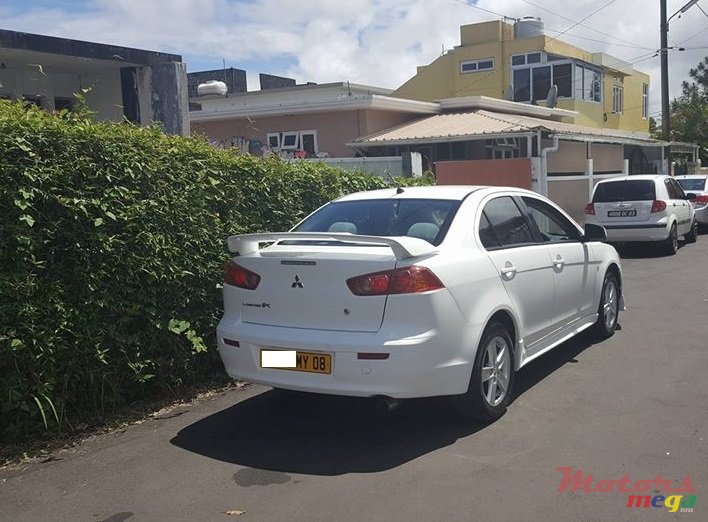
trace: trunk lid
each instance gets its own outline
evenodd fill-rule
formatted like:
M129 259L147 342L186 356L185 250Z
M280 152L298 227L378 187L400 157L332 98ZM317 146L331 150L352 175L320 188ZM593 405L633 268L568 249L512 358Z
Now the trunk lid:
M358 297L351 293L346 283L349 278L369 273L395 269L396 258L387 246L335 246L313 247L294 245L283 246L279 244L262 250L256 254L234 258L235 262L261 276L261 281L255 290L238 289L237 297L243 321L265 325L313 329L366 332L377 332L382 324L387 296Z

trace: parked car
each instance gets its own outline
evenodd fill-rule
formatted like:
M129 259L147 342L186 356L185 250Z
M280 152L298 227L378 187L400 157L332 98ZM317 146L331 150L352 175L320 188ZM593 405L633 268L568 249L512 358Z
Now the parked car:
M586 223L601 225L606 227L608 242L656 242L665 253L672 255L677 252L679 236L683 236L688 243L695 243L698 233L694 210L682 188L673 177L661 175L634 175L607 179L596 184L591 201L585 208Z
M378 190L349 195L324 205L288 232L241 235L228 238L229 250L236 255L226 264L224 292L224 313L217 330L221 357L229 376L282 389L351 396L376 396L395 399L450 395L462 415L488 421L503 414L512 394L515 371L583 330L592 329L603 339L615 333L619 312L623 308L621 263L614 247L604 243L605 230L590 224L583 230L557 205L533 192L513 188L436 186Z
M708 228L708 175L684 175L682 176L676 176L676 179L686 193L694 209L697 222L703 229Z

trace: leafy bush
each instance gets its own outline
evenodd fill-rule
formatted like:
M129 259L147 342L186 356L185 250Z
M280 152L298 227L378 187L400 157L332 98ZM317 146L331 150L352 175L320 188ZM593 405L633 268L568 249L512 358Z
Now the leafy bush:
M94 123L79 114L50 115L34 107L0 100L0 382L0 438L17 438L38 429L71 429L74 423L93 420L136 399L152 397L198 381L211 372L220 370L213 336L221 308L221 268L227 256L224 239L230 234L285 230L326 201L348 192L386 187L383 179L359 173L345 173L324 165L236 155L233 151L213 149L205 140L168 136L155 128L139 128L128 124ZM431 183L427 178L405 183Z

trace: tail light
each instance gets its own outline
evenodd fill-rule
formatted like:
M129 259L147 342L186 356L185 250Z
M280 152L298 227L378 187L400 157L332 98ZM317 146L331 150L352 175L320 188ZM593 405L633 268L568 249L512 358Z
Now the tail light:
M708 194L701 194L703 195L698 195L695 199L691 200L691 202L697 205L703 206L704 205L708 205Z
M661 200L654 200L652 204L651 211L651 213L656 213L661 212L665 210L667 206L665 201Z
M413 266L388 271L362 275L347 280L347 285L352 293L359 296L369 296L426 292L443 288L443 284L431 270L425 267Z
M591 215L595 215L595 211L594 204L592 203L588 203L585 208L584 211L585 214Z
M225 273L224 282L227 284L246 289L252 290L256 289L260 282L261 276L239 265L232 261L228 261L225 266Z

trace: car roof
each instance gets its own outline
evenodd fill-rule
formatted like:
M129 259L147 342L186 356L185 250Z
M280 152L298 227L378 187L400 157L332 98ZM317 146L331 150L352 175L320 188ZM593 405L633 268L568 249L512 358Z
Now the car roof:
M419 186L411 187L391 188L360 192L349 194L337 199L338 202L345 201L397 198L404 199L430 199L453 200L461 201L472 193L477 192L489 193L498 192L506 192L511 191L536 195L536 193L523 189L512 187L503 187L476 185L444 185L440 186Z
M674 176L678 179L704 179L708 178L708 175L704 174L699 175L695 174L693 175L680 175Z
M644 180L657 181L669 176L664 175L655 175L638 175L620 176L607 179L600 180L598 183L616 182L623 181Z

